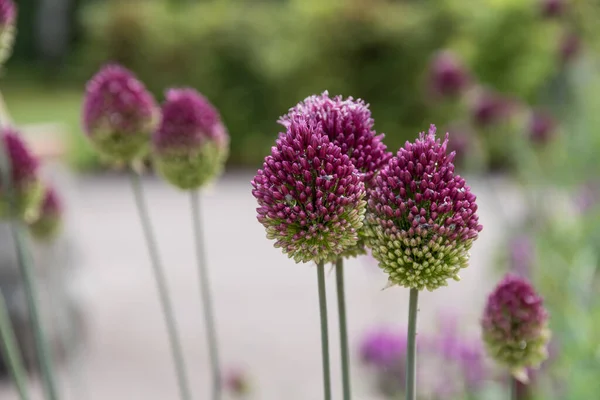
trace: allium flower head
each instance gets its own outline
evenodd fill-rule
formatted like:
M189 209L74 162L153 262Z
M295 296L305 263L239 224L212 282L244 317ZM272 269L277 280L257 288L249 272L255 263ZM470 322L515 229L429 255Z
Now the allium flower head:
M43 191L43 187L38 178L38 169L39 163L37 159L31 152L15 130L11 128L4 128L0 130L0 136L3 141L3 145L10 165L12 183L12 191L18 217L24 217L28 219L36 216L42 199ZM0 217L6 217L10 215L10 205L6 190L6 183L2 181L4 177L0 177Z
M359 238L358 231L362 228L366 204L364 185L358 172L347 155L324 134L321 123L298 114L287 123L286 133L281 133L270 155L266 157L263 165L252 182L254 195L258 201L258 219L266 228L268 238L276 241L274 246L280 248L297 262L327 262L334 261L346 250L356 245Z
M487 127L496 124L511 113L513 106L510 101L499 94L487 89L482 89L476 96L472 106L472 117L475 124L481 127Z
M0 66L4 63L9 56L12 49L15 36L15 28L17 9L13 0L0 0Z
M549 18L557 17L563 14L565 10L566 6L566 0L540 0L540 4L541 12L542 16Z
M527 280L511 275L507 275L489 296L482 320L483 339L485 343L488 354L499 363L509 368L514 375L522 380L526 380L526 368L536 367L547 358L548 354L547 348L550 337L550 332L548 328L548 314L544 308L542 299Z
M330 141L341 148L343 154L347 155L363 177L367 187L381 167L385 165L392 155L383 142L384 134L378 135L374 129L374 124L369 107L362 99L354 100L351 96L344 100L341 95L330 98L328 92L326 91L319 95L310 96L290 110L288 114L280 118L279 123L285 127L289 126L294 116L303 115L307 118L312 118L321 123L323 132L327 135Z
M556 127L556 122L552 116L544 112L536 111L531 116L529 130L529 136L532 142L537 145L541 145L546 144L550 140L553 135L554 131Z
M321 124L324 134L328 136L329 140L341 148L342 153L347 155L358 171L367 188L372 182L374 177L392 156L383 142L384 134L378 135L374 128L374 123L369 106L360 99L355 100L351 96L344 100L341 95L330 98L326 90L320 95L314 95L307 98L291 109L288 114L280 118L279 123L285 127L289 126L291 120L297 116L301 115L308 119L312 119ZM359 233L360 239L355 246L348 248L341 256L354 256L366 254L362 229Z
M162 120L159 127L153 135L153 149L158 168L164 177L174 185L182 189L194 189L200 187L221 172L228 153L229 140L227 132L216 109L204 96L192 89L170 89L166 95L166 100L162 107Z
M370 332L364 337L360 347L360 355L362 360L365 364L374 366L380 368L388 368L394 366L402 366L404 362L407 341L406 336L400 332L396 332L386 329L378 329Z
M469 74L458 58L451 51L441 51L434 56L430 66L430 75L429 80L430 88L435 95L442 97L451 97L460 94L467 86L470 80Z
M152 96L140 81L130 71L119 65L108 65L103 68L88 82L83 107L83 127L89 138L98 151L110 158L118 161L129 162L143 155L147 150L151 134L155 127L158 115L158 108Z
M454 173L453 153L447 154L448 134L443 142L435 137L436 128L432 125L428 134L422 133L414 143L406 143L376 177L374 186L368 189L368 202L366 220L367 243L379 265L388 275L390 284L411 288L432 290L446 285L449 278L459 280L458 271L468 265L469 251L482 226L478 222L476 196L472 194L464 179Z
M55 190L51 187L47 187L42 201L38 218L33 223L29 224L30 231L35 238L46 241L55 238L62 225L62 204Z

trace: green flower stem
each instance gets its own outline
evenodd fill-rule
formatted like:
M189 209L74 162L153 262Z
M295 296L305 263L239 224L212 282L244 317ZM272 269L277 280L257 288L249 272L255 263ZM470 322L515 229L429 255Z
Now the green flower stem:
M418 289L410 288L409 311L408 332L407 343L406 374L406 400L416 400L416 336L418 305L418 297L419 293Z
M42 327L40 313L38 308L39 302L34 270L30 257L29 249L26 241L23 223L11 217L10 221L11 234L14 241L19 269L22 276L30 322L32 326L37 356L41 365L41 369L44 393L47 400L57 400L58 396L54 377L50 351ZM9 214L14 216L16 206L13 187L11 166L2 141L0 139L0 169L2 181L5 185L9 208ZM2 96L0 96L0 128L10 124L10 119L5 107Z
M27 375L21 358L21 354L15 336L8 311L2 293L0 293L0 341L2 345L2 352L7 365L14 381L21 400L29 400L30 397L27 385Z
M351 400L350 368L349 365L349 359L348 340L345 298L344 277L344 271L343 258L338 258L336 262L336 282L339 320L340 342L341 360L343 391L343 400Z
M182 347L171 300L167 286L165 275L159 255L156 241L150 221L142 185L139 174L132 169L130 174L132 187L139 215L147 246L163 312L168 332L176 373L181 400L192 400L188 381Z
M205 254L204 240L201 222L200 195L198 190L193 190L190 193L194 234L197 259L197 265L199 273L201 294L204 311L204 315L211 367L213 380L212 385L212 400L220 400L222 396L221 374L218 345L215 320L212 302L211 289Z
M331 400L331 388L330 365L329 353L328 332L327 304L326 301L325 277L324 266L324 262L319 262L317 265L319 301L320 309L321 333L322 355L323 373L324 395L324 400Z

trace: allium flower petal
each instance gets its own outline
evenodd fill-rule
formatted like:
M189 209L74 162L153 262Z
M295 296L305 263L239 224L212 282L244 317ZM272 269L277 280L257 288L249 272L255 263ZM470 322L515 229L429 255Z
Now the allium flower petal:
M0 65L2 65L10 55L14 41L15 35L15 29L17 8L13 0L0 0Z
M547 348L550 337L550 332L548 328L548 314L543 305L543 300L535 291L531 284L525 279L509 274L498 285L489 297L483 314L482 323L483 338L488 354L499 363L507 367L518 377L522 377L526 369L539 366L548 356Z
M4 128L0 130L0 139L3 140L3 145L10 164L13 191L16 208L18 213L17 217L25 217L29 219L36 216L42 199L43 192L43 188L38 178L38 170L39 162L35 156L30 152L25 143L20 137L17 131L12 128ZM9 214L9 204L5 188L5 184L0 176L0 217L7 217Z
M415 143L406 143L376 177L373 187L368 189L368 203L365 224L367 235L367 243L379 265L388 275L391 284L412 288L433 290L446 285L449 278L459 280L458 271L468 265L469 251L482 226L478 222L476 196L472 194L464 179L454 173L453 154L447 154L448 134L443 142L435 137L436 127L432 125L428 134L422 133Z
M228 134L215 107L203 96L193 89L171 89L167 92L166 100L162 106L162 118L160 126L153 135L153 151L158 168L162 175L172 184L182 189L195 189L209 181L222 171L224 163L227 157L229 141Z
M136 79L132 72L119 65L108 65L103 68L88 82L83 107L83 127L89 138L98 151L112 159L119 161L129 162L143 155L147 150L151 134L157 122L158 108L153 98L140 81Z
M362 228L366 203L364 199L365 194L364 183L349 157L324 134L321 123L298 114L288 122L286 132L280 135L270 155L266 157L263 166L252 181L253 193L259 204L258 219L266 228L268 238L276 241L275 245L297 262L332 262L347 249L355 246L358 240L358 231Z

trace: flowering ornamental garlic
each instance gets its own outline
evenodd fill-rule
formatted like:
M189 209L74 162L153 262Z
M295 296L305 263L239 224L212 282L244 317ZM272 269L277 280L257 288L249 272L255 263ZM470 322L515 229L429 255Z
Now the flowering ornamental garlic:
M28 220L36 217L42 200L43 192L43 186L38 177L38 173L39 161L30 151L24 142L13 128L2 128L0 131L0 140L3 140L4 149L6 153L10 167L11 172L13 201L17 215L11 214L9 201L6 191L6 184L2 181L4 177L0 177L0 218L5 218L10 216L15 217L24 218Z
M324 134L322 124L300 115L291 118L284 133L280 134L270 156L266 157L263 166L252 181L253 193L259 204L257 209L259 222L265 226L268 238L276 241L275 245L297 262L333 262L347 249L355 246L359 238L358 231L362 228L366 204L364 184L358 172L347 155Z
M7 60L10 55L14 41L15 35L15 29L17 10L15 3L11 0L0 0L0 66Z
M83 107L83 127L88 137L97 150L114 161L129 162L144 155L148 148L150 136L156 125L158 113L158 108L152 96L140 81L136 79L132 72L119 65L108 65L103 68L88 82Z
M192 89L170 89L166 95L166 100L162 107L162 120L159 127L153 135L153 148L154 158L159 171L170 183L182 189L197 189L215 177L222 171L229 149L229 137L218 112L215 108L204 96Z
M527 280L513 275L507 275L489 296L482 320L482 326L483 338L488 354L499 363L509 368L515 376L523 381L527 380L526 369L538 367L548 356L548 344L550 337L550 332L548 328L548 314L543 305L542 299Z
M464 179L454 173L453 154L447 154L448 134L443 142L435 137L436 128L432 125L427 136L423 132L414 143L406 143L376 177L374 185L368 189L368 203L365 221L367 244L379 265L388 275L390 285L399 285L409 288L433 290L446 285L449 278L459 280L458 271L468 265L469 251L482 228L478 221L476 198L471 192Z
M29 224L30 231L35 238L40 240L49 241L56 237L62 225L62 217L63 211L61 202L56 192L53 188L49 187L45 191L44 196L42 201L38 218L33 222Z
M467 87L470 81L470 77L467 71L455 54L447 50L437 53L432 60L429 73L429 81L430 89L437 97L453 97L462 93Z

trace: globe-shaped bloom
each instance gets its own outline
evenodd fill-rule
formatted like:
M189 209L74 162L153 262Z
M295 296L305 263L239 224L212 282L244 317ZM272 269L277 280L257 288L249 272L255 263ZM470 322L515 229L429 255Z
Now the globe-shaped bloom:
M438 53L433 57L430 67L429 75L429 81L430 89L436 97L453 97L462 93L467 87L470 81L469 74L458 58L451 52L446 50Z
M556 122L550 114L542 111L536 111L531 114L529 125L529 139L536 145L543 145L548 143L555 133L556 126Z
M376 177L374 186L368 189L368 203L365 221L367 236L367 243L379 265L388 275L390 285L399 285L409 288L433 290L446 285L449 278L459 280L459 270L468 266L470 248L483 227L478 222L476 198L463 178L455 174L453 162L454 153L447 154L448 134L443 142L435 137L436 128L432 125L428 134L422 133L414 143L406 143Z
M62 215L63 211L62 204L55 190L51 187L47 187L45 190L38 217L35 221L29 224L30 231L35 238L44 241L49 241L56 237L62 225Z
M374 129L374 123L369 106L360 99L355 100L351 96L344 100L342 96L330 97L327 90L320 95L314 95L307 98L291 109L288 114L280 118L279 123L287 127L294 116L301 115L321 123L323 131L333 143L341 148L343 154L347 155L362 177L366 187L370 185L374 177L392 156L383 142L384 134L378 134ZM358 232L361 237L357 245L347 249L341 256L356 256L362 254L366 254L362 231Z
M538 367L548 356L548 344L550 337L550 332L548 328L548 314L543 305L542 299L527 280L513 275L507 275L489 296L482 319L482 333L488 354L499 363L507 367L518 378L526 381L526 369Z
M162 107L162 120L159 127L153 135L153 148L154 158L159 171L170 183L182 189L192 189L199 188L219 174L222 170L228 154L229 144L229 139L227 131L216 108L203 96L193 89L170 89L166 95L166 100Z
M103 68L88 82L83 107L83 127L88 137L97 150L112 160L123 162L130 162L144 155L148 149L151 133L155 128L158 117L158 108L152 96L140 81L136 79L132 72L119 65L108 65Z
M346 250L356 245L359 238L358 231L362 228L366 204L364 184L361 177L348 156L325 135L321 123L300 115L291 119L285 133L281 133L270 155L266 157L262 167L252 181L253 195L258 201L258 220L267 229L267 238L275 240L275 245L297 262L333 262Z
M14 208L11 209L4 177L0 177L0 217L4 218L9 217L14 217L23 218L27 220L37 217L43 194L43 187L38 177L38 170L39 162L20 137L16 130L9 128L4 128L0 130L0 137L3 142L4 149L11 172L11 184Z
M15 28L17 9L13 0L0 0L0 65L2 65L10 55L15 37Z

